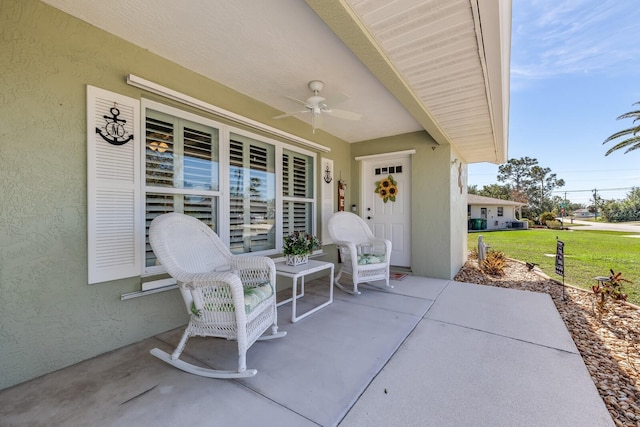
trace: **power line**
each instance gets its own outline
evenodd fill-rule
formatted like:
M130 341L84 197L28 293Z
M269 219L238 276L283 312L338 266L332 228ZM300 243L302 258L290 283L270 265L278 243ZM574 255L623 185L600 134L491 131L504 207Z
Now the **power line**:
M590 190L553 190L552 193L570 193L587 192L592 193L596 190L592 189L588 189ZM626 187L624 188L609 188L597 189L597 191L614 191L631 190L639 187Z
M631 171L638 172L638 168L633 168L629 169L609 169L587 170L580 170L558 171L551 171L557 175L565 173L587 173L591 174L596 172L599 173L622 172ZM470 173L469 176L490 176L488 175L494 176L497 174L495 173Z
M552 172L557 174L562 173L583 173L604 172L633 171L638 172L638 168L632 168L630 169L611 169L589 170L575 170Z

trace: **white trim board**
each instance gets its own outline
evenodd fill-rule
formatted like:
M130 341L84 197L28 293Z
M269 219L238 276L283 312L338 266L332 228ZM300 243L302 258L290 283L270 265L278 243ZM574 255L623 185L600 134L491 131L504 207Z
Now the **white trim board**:
M130 73L127 77L127 84L162 96L211 113L265 132L322 152L330 152L330 148L313 142L289 133L229 111L206 102L150 81L134 75Z
M354 158L357 161L367 160L365 161L393 157L401 157L415 154L417 150L413 149L405 150L401 151L384 153L379 154L360 156Z

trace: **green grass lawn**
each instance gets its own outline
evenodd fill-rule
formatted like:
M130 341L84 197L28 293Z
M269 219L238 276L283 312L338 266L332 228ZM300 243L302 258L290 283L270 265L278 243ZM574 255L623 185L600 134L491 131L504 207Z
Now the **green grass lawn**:
M556 237L564 242L565 283L586 289L596 284L595 276L609 276L609 269L623 273L621 276L633 282L623 284L623 290L628 296L628 301L640 306L640 238L623 237L634 233L602 231L531 229L527 230L486 232L482 233L468 233L469 249L477 247L478 236L483 234L485 243L495 250L502 251L507 257L536 264L546 274L561 281L562 277L555 273ZM555 256L544 256L550 254Z

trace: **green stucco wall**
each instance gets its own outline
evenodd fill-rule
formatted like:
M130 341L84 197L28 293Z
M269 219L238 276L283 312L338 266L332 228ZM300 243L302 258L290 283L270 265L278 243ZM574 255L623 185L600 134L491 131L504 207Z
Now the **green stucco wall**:
M350 175L350 145L320 131L313 135L309 126L295 120L275 122L270 118L278 112L227 88L35 0L0 0L0 221L0 389L7 387L184 324L187 319L182 301L176 290L124 301L119 300L121 294L139 290L140 278L92 285L87 285L87 231L86 84L140 99L143 91L125 84L126 75L132 73L252 119L275 126L331 148L331 152L318 155L334 159L335 169ZM147 94L151 98L169 104L166 100Z

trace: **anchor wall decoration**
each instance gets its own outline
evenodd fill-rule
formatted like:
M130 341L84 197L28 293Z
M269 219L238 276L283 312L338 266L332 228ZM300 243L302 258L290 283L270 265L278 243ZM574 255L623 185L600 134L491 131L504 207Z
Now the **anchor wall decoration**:
M328 184L332 182L332 178L331 171L328 163L325 168L323 179Z
M105 122L104 130L100 128L96 127L96 133L98 134L107 142L114 145L122 145L134 139L133 133L127 136L127 132L124 126L127 120L118 118L120 112L117 107L117 103L114 103L114 107L110 108L111 117L104 115Z

